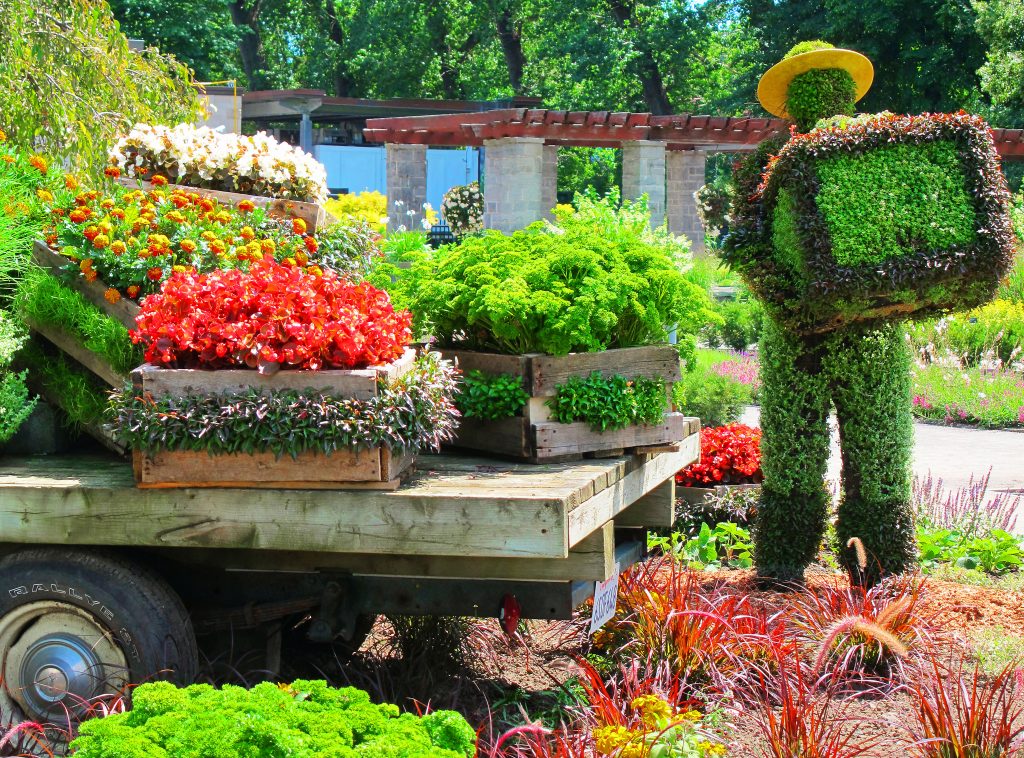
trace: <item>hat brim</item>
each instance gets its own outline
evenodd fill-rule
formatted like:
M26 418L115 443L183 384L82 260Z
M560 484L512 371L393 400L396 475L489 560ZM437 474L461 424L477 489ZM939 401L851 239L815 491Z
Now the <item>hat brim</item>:
M855 51L838 48L828 48L804 53L782 60L766 72L760 79L757 91L758 99L764 109L775 116L790 119L786 106L789 85L795 77L813 69L839 68L847 71L853 79L856 87L855 102L860 100L870 88L874 75L873 66L867 57Z

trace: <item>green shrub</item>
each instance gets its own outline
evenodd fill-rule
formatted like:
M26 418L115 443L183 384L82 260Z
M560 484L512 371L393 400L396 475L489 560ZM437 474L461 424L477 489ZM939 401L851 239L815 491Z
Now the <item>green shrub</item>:
M28 321L59 328L108 363L116 372L126 375L143 362L142 349L132 344L127 328L119 321L111 317L89 302L80 294L61 283L58 279L41 269L34 267L27 271L18 286L15 299L15 306L20 315Z
M715 310L722 322L710 324L700 333L711 347L726 346L738 351L742 351L758 342L762 328L763 310L758 301L741 294L737 299L721 301L715 304Z
M617 195L601 200L581 196L578 211L560 213L556 227L541 221L508 237L494 230L439 249L414 261L407 272L393 272L399 278L392 288L398 305L409 308L417 317L417 326L444 345L513 354L535 352L560 355L665 342L670 329L675 328L684 350L693 350L696 332L711 315L706 293L685 278L682 269L688 258L686 241L662 231L650 231L645 203L627 203L617 209Z
M705 521L700 527L696 534L689 538L685 532L675 531L666 536L648 534L648 549L659 551L676 561L684 562L690 569L721 568L732 568L749 569L752 565L752 553L753 547L750 532L737 524L729 522L720 522L712 529Z
M988 529L983 534L973 535L957 529L919 525L917 531L921 566L927 570L932 570L941 564L952 564L958 568L983 572L996 575L1018 570L1024 565L1024 549L1019 538L999 529Z
M408 713L400 715L396 705L373 705L366 692L350 687L334 689L322 681L297 680L290 685L258 684L250 690L228 685L219 690L204 684L179 689L166 682L147 683L133 690L133 710L84 722L72 747L77 758L181 758L185 756L216 756L220 758L248 758L282 756L301 758L469 758L474 753L475 733L462 716L451 711L438 711L420 718Z
M675 383L672 389L674 406L683 413L700 418L702 425L706 427L721 426L738 420L745 406L752 402L751 388L731 378L712 371L705 361L701 361L691 370L684 372L681 381Z
M1006 300L998 299L986 305L963 314L956 314L945 319L945 340L950 350L969 366L976 365L989 353L1006 365L1019 358L1024 347L1024 303L1017 303Z
M30 375L46 397L56 399L66 416L68 425L73 429L102 423L107 408L109 388L87 370L58 351L45 350L31 341L19 355L19 360L25 364Z
M6 312L0 310L0 444L8 441L32 412L36 404L36 400L30 397L25 381L27 371L15 372L10 369L11 363L24 342L24 335Z
M496 420L515 416L529 400L529 395L523 387L521 378L508 374L489 375L476 369L465 374L460 381L456 404L463 417L487 420Z
M557 385L555 394L547 403L554 419L562 423L581 421L588 422L595 431L602 432L635 424L659 424L664 420L666 401L665 381L658 379L637 378L630 380L622 376L605 377L596 370L588 377L571 377L563 384Z

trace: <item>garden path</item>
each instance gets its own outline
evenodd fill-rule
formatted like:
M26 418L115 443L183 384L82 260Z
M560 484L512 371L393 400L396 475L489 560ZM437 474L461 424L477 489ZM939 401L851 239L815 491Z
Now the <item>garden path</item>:
M990 430L915 422L914 473L923 476L930 472L933 477L942 479L945 488L954 490L966 485L972 475L976 478L982 476L991 468L990 490L1018 492L1024 494L1024 431ZM840 465L837 429L834 416L831 420L832 432L832 452L828 474L829 480L834 480L839 476ZM759 422L759 407L749 405L740 420L744 423L756 426ZM1019 515L1024 516L1023 504Z

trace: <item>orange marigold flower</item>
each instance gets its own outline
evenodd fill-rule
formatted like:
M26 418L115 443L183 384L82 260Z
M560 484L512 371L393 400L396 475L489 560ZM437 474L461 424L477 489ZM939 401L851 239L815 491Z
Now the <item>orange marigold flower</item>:
M153 267L147 270L147 277L152 281L158 281L162 278L163 274L163 270L159 267Z
M145 176L149 171L148 167L144 166L140 166L135 169L137 174L141 176Z
M88 204L90 200L89 193L79 193L75 198L75 203L80 206L84 206Z
M83 236L91 242L95 237L101 233L101 231L98 226L94 225L89 225L83 232Z
M316 265L312 265L307 268L307 272L315 276L319 277L323 275L323 271L320 267Z
M165 176L157 174L152 177L151 182L154 186L165 186L169 183L167 178Z
M116 179L120 177L121 173L120 168L116 166L108 166L104 171L104 175L110 178Z
M218 212L213 216L214 220L222 224L228 224L232 219L231 214L227 211L222 210Z
M252 212L255 208L255 204L250 200L241 200L237 205L238 210L243 213L247 213Z
M304 251L298 250L294 255L294 257L300 266L305 266L308 261L308 256Z
M110 244L110 251L115 255L121 255L125 253L127 249L125 242L120 240L116 240Z
M84 273L86 273L92 270L94 261L90 258L86 258L81 261L79 265L80 270Z
M315 238L308 236L304 238L304 243L307 250L311 253L316 253L318 249L318 244Z
M9 164L13 164L16 160L14 156L8 155L3 155L2 158L3 161Z
M276 244L273 240L265 239L260 243L261 245L262 252L267 255L273 255L276 251Z
M227 249L226 244L222 241L217 239L213 239L209 244L209 248L211 252L217 255L221 255L225 254Z
M87 272L85 272L84 277L85 281L92 282L96 280L98 276L97 272L94 270L90 270Z
M100 207L105 210L109 210L115 207L115 203L114 199L106 198L100 202Z
M199 197L198 204L204 211L209 212L213 211L215 204L213 200L207 197Z
M48 170L48 165L46 159L39 155L32 155L29 160L29 164L38 170L43 174L46 174Z
M283 259L282 263L289 266L296 266L297 262L295 258L291 257L288 257Z
M109 246L110 242L109 237L105 234L100 233L92 241L93 246L97 249L103 249Z
M109 235L111 234L113 228L111 223L107 219L98 224L101 233Z
M37 196L42 202L47 203L52 203L54 199L53 195L48 190L42 189L37 189L36 192Z
M292 226L293 232L297 235L301 235L306 233L307 229L307 224L303 219L299 218L292 218Z
M130 298L134 299L138 297L141 288L137 285L130 285L127 289L127 293Z
M104 293L104 299L108 302L112 304L116 303L121 300L121 296L117 289L112 288L108 288Z
M183 224L186 220L185 216L178 210L175 210L165 214L165 218L168 220L178 224Z
M5 142L7 139L7 134L2 130L0 130L0 142Z
M110 216L119 220L124 220L126 215L124 210L119 208L115 208L110 211Z
M178 209L182 209L186 207L190 204L190 199L185 195L177 192L171 195L170 200Z
M79 188L79 183L76 177L70 173L64 175L64 183L66 190L73 191Z
M196 242L190 239L184 239L179 243L180 249L187 253L191 253L195 252L198 246L197 246Z
M255 237L255 231L249 226L243 226L239 233L242 238L247 241L252 241Z

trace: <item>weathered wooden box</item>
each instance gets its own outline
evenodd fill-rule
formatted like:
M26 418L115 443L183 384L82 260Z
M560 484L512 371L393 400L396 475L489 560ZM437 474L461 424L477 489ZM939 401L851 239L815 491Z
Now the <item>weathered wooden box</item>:
M562 423L553 419L546 402L555 395L558 386L574 376L584 378L596 371L607 377L621 375L630 378L662 378L668 385L680 379L679 357L675 347L664 345L555 356L540 354L507 355L458 350L441 350L444 359L457 361L464 374L474 370L493 375L507 374L519 377L530 399L516 416L497 420L462 418L454 447L529 460L534 462L577 459L585 454L614 454L668 451L689 435L699 431L699 421L671 411L668 396L666 402L667 413L662 423L657 425L635 425L603 432L594 431L587 422Z
M137 485L141 488L202 487L235 487L317 489L397 489L403 476L413 466L415 456L378 447L361 450L338 451L328 455L312 452L302 453L296 458L265 453L210 454L196 451L159 451L152 454L137 450L132 453ZM415 350L407 349L403 357L389 364L356 370L280 371L270 376L263 376L252 370L205 370L171 369L145 364L132 372L133 388L142 395L182 397L202 393L229 395L255 388L264 391L280 390L315 391L333 396L365 400L377 396L379 379L392 380L412 370L415 360Z

